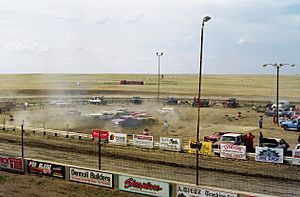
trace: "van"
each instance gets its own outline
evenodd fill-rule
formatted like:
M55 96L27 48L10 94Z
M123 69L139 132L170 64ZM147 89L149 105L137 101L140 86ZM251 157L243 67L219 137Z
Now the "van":
M278 109L283 109L290 106L290 105L289 101L285 100L279 100L278 103ZM275 101L272 106L271 106L273 110L276 109L277 105L277 104Z

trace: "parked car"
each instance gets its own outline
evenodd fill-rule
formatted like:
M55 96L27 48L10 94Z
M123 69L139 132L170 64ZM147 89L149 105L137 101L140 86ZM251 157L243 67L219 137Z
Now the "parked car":
M236 98L230 98L226 100L223 104L224 107L229 108L236 108L240 105L239 104Z
M107 102L104 98L104 96L100 97L93 97L93 98L88 100L89 103L92 104L99 105L103 105L107 104Z
M300 131L300 118L293 118L295 119L285 121L281 123L281 127L283 127L285 131L286 130L295 130Z
M240 145L244 145L244 141L243 134L239 133L228 133L223 135L222 135L220 139L214 143L213 144L213 148L220 148L220 145L223 144L229 144Z
M271 117L275 116L273 115L277 113L275 111L271 109L272 110L268 110L265 112L266 116Z
M272 138L262 138L260 142L261 142L259 146L261 147L278 148L283 148L284 150L284 154L287 155L291 155L291 151L288 151L288 149L290 146L284 139Z
M300 148L300 144L297 144L295 147L296 150L299 150Z
M229 131L219 131L217 132L216 132L210 135L204 137L204 141L209 141L214 142L218 141L221 137L221 136L225 134L230 133Z
M178 103L178 99L174 97L167 97L167 99L163 101L163 104L166 105L177 105Z
M141 97L137 96L133 96L131 100L131 103L134 104L142 104L142 100Z
M284 117L285 116L289 117L293 116L294 112L295 111L291 111L290 108L287 108L283 109L279 109L279 116L283 117L282 116Z
M278 102L278 109L281 109L289 107L290 105L289 101L285 100L279 100ZM277 105L277 103L275 102L274 102L271 107L272 109L276 109Z

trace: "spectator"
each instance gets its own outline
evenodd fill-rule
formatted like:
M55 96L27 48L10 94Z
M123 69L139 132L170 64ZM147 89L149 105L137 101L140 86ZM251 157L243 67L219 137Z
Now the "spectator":
M246 147L246 152L249 152L249 141L246 133L245 135L243 135L244 142Z
M253 141L253 140L255 137L250 131L247 137L249 149L249 152L254 152Z
M290 147L289 144L285 143L282 139L279 141L279 143L277 147L278 148L282 148L284 150L284 154L286 154L288 148Z
M259 134L259 146L262 147L262 143L263 135L261 131Z
M261 115L259 119L259 128L261 129L263 126L263 116Z
M167 121L165 119L163 126L163 130L161 131L168 133L169 125Z
M150 132L148 128L145 128L143 131L143 135L150 135Z

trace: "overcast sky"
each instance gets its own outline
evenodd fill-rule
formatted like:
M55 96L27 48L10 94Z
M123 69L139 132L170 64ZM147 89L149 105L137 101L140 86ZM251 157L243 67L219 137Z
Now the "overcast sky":
M213 18L205 24L204 35L203 74L224 74L231 73L254 74L275 74L275 69L271 67L261 67L265 63L292 63L297 65L293 68L285 67L280 70L282 74L300 74L300 0L295 0L0 0L0 73L157 73L157 62L156 51L165 52L161 59L161 73L197 73L199 66L200 27L203 16L208 15Z

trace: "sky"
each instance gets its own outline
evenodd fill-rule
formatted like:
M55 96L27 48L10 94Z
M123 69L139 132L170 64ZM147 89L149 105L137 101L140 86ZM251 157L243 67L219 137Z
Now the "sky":
M171 0L0 0L0 73L133 73L154 74L158 72L156 51L163 52L161 59L161 73L170 74L195 74L199 72L200 31L203 16L209 15L212 19L205 24L204 28L203 59L203 74L275 74L276 70L272 66L262 67L264 63L282 63L297 64L293 68L289 66L282 67L280 73L285 74L300 74L300 0Z

